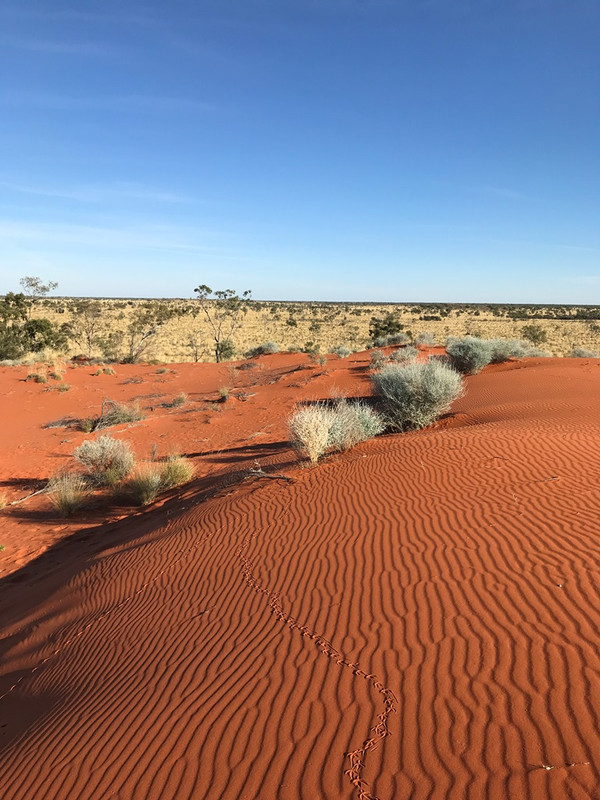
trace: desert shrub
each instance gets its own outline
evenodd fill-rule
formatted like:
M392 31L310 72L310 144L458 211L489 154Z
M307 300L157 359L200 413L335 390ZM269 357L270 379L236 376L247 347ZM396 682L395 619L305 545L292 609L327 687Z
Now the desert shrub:
M398 312L388 312L382 317L372 317L369 329L369 335L376 347L385 345L377 345L375 341L382 338L387 338L400 333L405 328L400 320Z
M401 345L406 344L411 340L407 333L401 332L399 333L375 337L373 340L374 347L384 347L392 345Z
M172 408L179 407L183 405L187 402L188 398L187 393L181 392L170 401L163 403L162 406L166 408Z
M48 373L48 377L56 381L62 381L63 379L63 374L57 371L52 371Z
M334 412L332 408L323 403L318 403L313 405L300 408L291 417L288 423L293 445L299 450L306 453L311 462L316 463L321 456L325 453L330 444L330 430L334 420Z
M63 516L68 516L76 511L83 506L89 495L89 490L88 485L85 479L81 474L73 472L61 472L51 477L46 487L46 491L52 504L59 512Z
M354 401L338 400L334 406L329 428L328 447L341 451L347 450L359 443L374 437L383 431L385 427L385 423L382 417L368 405L360 401Z
M185 483L192 479L194 473L194 469L191 463L183 457L179 456L172 456L161 465L161 484L163 489L170 489Z
M492 348L489 341L473 336L466 336L462 338L451 338L447 340L446 350L454 369L464 374L474 374L478 372L485 366L491 362L492 356Z
M429 332L421 332L415 337L413 342L415 346L434 346L436 343L435 338L433 334Z
M278 344L272 341L268 341L256 346L250 349L244 353L244 358L252 358L256 356L267 354L273 354L279 352L279 348Z
M108 366L103 369L104 374L110 375L114 375L117 373L116 372L113 367Z
M347 346L343 345L338 345L332 352L340 358L347 358L351 354L351 350Z
M534 358L534 357L539 358L549 358L553 357L553 354L549 352L535 347L532 347L527 349L525 353L525 357Z
M48 382L47 377L44 373L36 372L34 373L29 373L26 378L26 381L31 381L44 384Z
M344 451L359 443L377 435L385 429L385 423L381 415L361 401L347 401L343 399L335 402L333 406L323 403L318 403L298 409L289 421L289 426L294 446L309 457L313 464L330 449Z
M70 391L71 387L72 388L70 384L65 383L61 383L57 388L58 391L62 393L65 392Z
M547 333L541 325L537 324L527 324L520 330L523 337L536 346L547 341Z
M568 355L568 357L575 358L600 358L600 354L598 352L580 347L574 347Z
M100 430L120 424L138 421L145 418L137 403L132 404L118 403L108 399L103 402L100 415L94 418L80 420L79 425L80 429L87 433Z
M380 372L373 374L371 379L377 394L382 398L388 423L395 430L419 429L430 424L449 408L453 401L460 397L463 391L462 379L459 373L444 364L432 360L425 363L412 363L405 365L387 365Z
M133 502L139 505L147 505L153 502L163 488L162 475L162 469L161 465L145 465L139 468L123 483L122 492L133 500Z
M134 456L128 442L117 440L106 434L94 440L85 440L73 453L74 457L87 471L94 482L99 485L108 485L113 486L126 477L134 467Z
M169 372L168 368L164 367L162 367L156 370L156 374L164 374Z
M418 357L418 351L416 347L409 346L400 348L393 353L390 357L391 362L401 363L405 363L414 360Z
M384 353L380 350L374 350L371 352L370 363L370 368L377 370L382 368L386 362L387 358Z
M500 363L508 360L512 358L522 359L525 355L528 349L528 344L522 341L497 338L488 340L491 350L491 363Z

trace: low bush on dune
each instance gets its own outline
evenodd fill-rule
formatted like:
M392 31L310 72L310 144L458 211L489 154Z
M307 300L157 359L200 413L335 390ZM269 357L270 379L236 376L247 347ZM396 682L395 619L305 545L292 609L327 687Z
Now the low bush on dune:
M87 481L81 474L73 472L62 472L53 476L47 484L46 491L52 504L62 516L68 516L81 508L85 503L89 496L89 489Z
M509 360L513 358L520 359L526 356L529 349L529 344L520 340L514 340L499 338L488 340L491 350L491 363L501 363Z
M272 341L268 341L264 343L256 346L250 349L244 353L244 358L248 359L256 356L268 354L274 354L279 352L279 348L278 344Z
M384 347L394 345L402 345L410 342L410 337L407 333L401 332L383 336L378 336L373 339L373 347Z
M421 332L414 338L413 343L416 346L433 346L437 343L433 334L429 332Z
M160 493L188 482L193 477L194 471L193 466L184 458L180 456L172 456L164 462L156 464L148 464L139 466L133 474L125 481L120 489L119 493L129 497L138 505L147 505L153 502Z
M95 440L85 440L73 453L74 458L84 467L95 484L113 486L125 478L132 471L134 464L134 456L128 443L124 441L117 440L108 435L104 435Z
M398 349L391 354L390 361L394 363L406 363L417 359L418 355L418 351L416 347L412 346L406 346Z
M348 347L344 345L340 345L333 349L333 354L338 355L339 358L346 358L350 355L352 351Z
M372 375L372 380L376 393L382 400L389 426L393 429L400 431L423 428L435 421L439 416L449 409L452 403L463 394L463 383L460 374L453 369L434 359L424 363L410 363L406 365L387 365L379 372Z
M89 433L124 423L139 421L145 418L137 403L132 404L120 403L108 399L103 402L99 416L80 420L78 425L83 432Z
M452 365L458 372L471 375L476 373L492 361L492 347L489 340L485 340L472 336L467 336L460 338L448 338L446 346L446 351L451 361Z
M379 434L384 430L385 424L381 416L362 401L337 400L333 406L325 403L318 403L298 409L288 422L293 445L301 452L306 454L310 460L314 463L329 450L345 451L357 444Z
M576 358L600 358L600 354L595 351L580 347L574 347L570 352L567 357Z
M381 369L388 360L383 351L376 349L371 352L370 361L370 368L376 370Z

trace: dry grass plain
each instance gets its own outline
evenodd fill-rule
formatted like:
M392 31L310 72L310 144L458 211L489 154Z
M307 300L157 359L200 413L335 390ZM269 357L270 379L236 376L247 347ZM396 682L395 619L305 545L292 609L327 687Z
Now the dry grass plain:
M308 302L279 302L257 301L248 312L234 338L238 359L247 350L266 341L275 341L282 350L302 349L311 341L325 354L344 344L352 350L362 350L370 341L369 328L372 317L380 317L390 312L396 312L408 331L415 335L422 332L431 332L440 343L448 336L479 335L484 337L521 338L523 327L528 324L540 325L546 335L546 341L539 346L556 356L566 356L574 346L600 351L600 309L588 306L527 306L448 304L372 304ZM213 360L210 331L196 300L167 299L158 301L177 311L177 315L162 326L143 354L142 359L170 363ZM101 299L102 314L99 332L101 336L125 330L134 315L147 301L140 299ZM37 302L33 315L47 318L57 323L69 323L73 318L76 298L51 298ZM66 355L75 356L82 350L72 342ZM93 356L105 356L100 347L96 347Z

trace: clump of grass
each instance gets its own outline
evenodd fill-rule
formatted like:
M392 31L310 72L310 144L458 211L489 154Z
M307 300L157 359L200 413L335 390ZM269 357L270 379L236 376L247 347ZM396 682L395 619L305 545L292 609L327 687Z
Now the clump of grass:
M73 453L74 457L87 471L94 483L101 485L115 486L127 476L133 468L135 459L128 442L114 439L106 434L94 440L85 440Z
M169 408L173 408L178 407L183 405L187 402L188 398L187 393L181 392L170 401L163 403L163 407Z
M100 430L117 425L141 420L145 418L137 403L132 404L118 403L108 399L103 402L100 415L94 418L83 419L79 421L79 426L82 431L88 433Z
M99 376L103 374L103 369L99 368L98 370L92 373L92 376Z
M600 354L595 351L580 347L574 347L570 352L567 357L574 358L600 358Z
M3 493L4 494L0 494L0 510L3 509L7 506L8 502L5 494Z
M194 474L194 468L188 460L181 456L172 456L161 465L161 480L163 489L169 489L181 485L190 481Z
M164 367L162 367L156 370L156 374L164 374L169 372L168 368Z
M451 361L453 367L459 372L470 375L478 372L492 360L492 347L490 341L473 336L466 336L461 338L452 337L447 340L446 351Z
M410 341L410 337L407 333L401 332L383 336L374 337L373 342L373 346L377 348L393 345L401 345L406 344Z
M74 472L60 472L50 478L46 488L46 491L52 504L62 516L68 516L81 508L85 503L89 495L89 488L86 480L81 474Z
M424 363L412 363L405 365L388 365L371 377L376 392L382 399L389 426L399 431L422 428L430 424L451 407L452 402L463 394L463 383L460 374L453 369L434 359Z
M123 491L127 495L138 505L148 505L154 501L162 488L162 477L160 465L146 465L137 469L134 474L130 475L123 485Z
M26 381L31 381L43 384L47 383L47 377L44 373L38 372L34 372L27 375Z
M55 371L50 371L52 372L48 373L48 377L54 380L58 381L62 381L63 377L62 373Z
M116 372L113 367L108 366L103 368L103 373L109 375L114 375L117 373Z
M218 391L221 402L225 402L229 399L230 395L230 391L229 387L223 386L224 387L220 387Z
M279 352L279 345L272 341L268 341L264 343L256 346L250 349L244 353L244 358L249 359L261 355L269 354L273 354Z
M418 356L418 351L416 347L410 346L406 346L398 349L391 354L390 361L394 363L406 363L415 360Z
M57 391L61 392L65 392L70 391L71 387L72 388L70 384L66 383L62 383L57 387Z
M147 505L153 502L161 492L173 488L189 481L193 477L194 468L186 459L180 456L173 456L162 463L154 463L141 466L126 480L122 487L122 491L132 499L137 505Z

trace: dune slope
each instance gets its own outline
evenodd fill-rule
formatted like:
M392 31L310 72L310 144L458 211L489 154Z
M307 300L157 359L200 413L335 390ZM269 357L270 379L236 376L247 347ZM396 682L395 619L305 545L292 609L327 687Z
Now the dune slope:
M598 511L600 507L600 367L594 362L548 360L491 369L469 380L469 393L456 406L455 415L429 430L371 441L314 468L287 471L288 480L256 480L171 514L166 505L155 515L122 522L107 531L104 545L82 561L80 548L63 549L64 563L49 576L27 572L26 580L0 587L3 616L0 682L0 771L5 800L220 798L339 798L422 799L587 798L600 796L600 654L596 645L600 620Z

